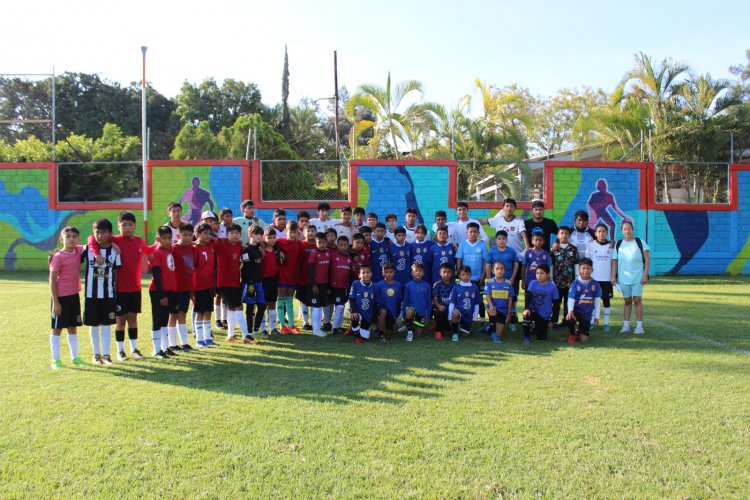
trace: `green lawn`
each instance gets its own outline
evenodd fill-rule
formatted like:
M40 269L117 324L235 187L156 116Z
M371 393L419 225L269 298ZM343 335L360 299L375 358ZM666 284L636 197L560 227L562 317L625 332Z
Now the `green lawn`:
M355 345L351 338L278 337L254 346L221 344L221 348L163 361L151 360L72 368L63 339L63 370L49 368L49 298L44 274L4 274L0 274L0 359L2 363L0 427L0 497L102 496L107 497L388 497L747 497L750 477L750 279L721 277L658 278L646 287L646 336L595 333L589 345L568 347L559 329L549 341L524 346L517 333L499 348L480 335L455 343L419 338L410 345L401 339L385 344ZM142 315L142 351L150 353L150 314ZM81 334L82 358L91 360L87 329ZM619 331L622 299L616 297L612 323Z

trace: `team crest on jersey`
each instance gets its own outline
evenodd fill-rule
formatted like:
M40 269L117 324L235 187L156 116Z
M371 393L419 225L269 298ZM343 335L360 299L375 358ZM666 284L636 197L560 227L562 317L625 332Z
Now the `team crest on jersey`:
M417 254L421 253L421 249L419 248L417 248L416 251L416 253L419 253Z
M385 249L384 251L384 248L381 248L379 249L380 253L384 253Z
M388 296L391 297L395 295L395 290L391 288L389 288L386 293L387 293Z
M174 259L172 254L170 252L167 257L167 266L170 271L174 271L175 269Z
M400 250L399 254L402 258L404 256L404 252L402 250L401 252Z
M453 254L452 250L449 250L448 253L448 255L452 255Z
M369 294L369 292L364 292L363 295L364 298L368 298Z
M445 256L446 255L446 251L444 249L441 253L441 255Z
M114 312L110 312L108 316L110 320L114 320L116 315L115 314Z
M470 292L466 291L465 294L465 295L467 298L470 294Z
M481 248L476 248L475 251L477 253L481 253Z

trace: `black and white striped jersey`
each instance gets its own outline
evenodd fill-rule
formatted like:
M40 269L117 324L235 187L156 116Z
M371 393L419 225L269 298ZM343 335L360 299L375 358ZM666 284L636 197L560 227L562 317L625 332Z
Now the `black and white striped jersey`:
M83 252L82 259L86 261L85 298L104 299L115 298L115 269L119 269L122 266L120 256L111 245L109 248L101 248L100 251L105 263L98 265L95 257L88 249Z

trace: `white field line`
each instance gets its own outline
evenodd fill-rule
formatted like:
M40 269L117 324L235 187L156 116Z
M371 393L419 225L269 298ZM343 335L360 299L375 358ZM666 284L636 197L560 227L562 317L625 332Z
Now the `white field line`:
M649 321L657 324L680 335L693 340L699 341L717 348L727 351L747 356L750 356L750 351L736 348L727 344L705 337L672 325L655 319L650 319Z

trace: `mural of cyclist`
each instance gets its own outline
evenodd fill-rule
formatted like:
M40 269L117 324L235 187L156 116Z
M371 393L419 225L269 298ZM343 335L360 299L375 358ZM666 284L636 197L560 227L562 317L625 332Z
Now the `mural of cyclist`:
M602 222L608 226L610 235L610 241L614 239L616 224L608 209L610 208L618 215L622 218L622 222L630 222L632 225L632 219L625 214L618 206L613 194L608 191L608 186L605 179L597 179L597 190L591 194L587 203L587 207L589 212L589 220L588 222L589 228L594 229L598 223Z
M179 203L186 201L190 208L189 213L182 219L195 224L200 220L205 205L209 204L209 210L213 211L214 205L210 192L200 187L201 182L199 176L192 177L192 187L185 190L180 198Z

